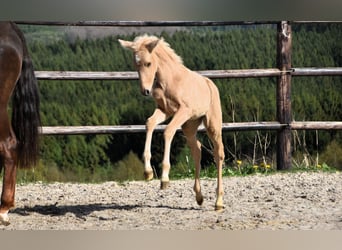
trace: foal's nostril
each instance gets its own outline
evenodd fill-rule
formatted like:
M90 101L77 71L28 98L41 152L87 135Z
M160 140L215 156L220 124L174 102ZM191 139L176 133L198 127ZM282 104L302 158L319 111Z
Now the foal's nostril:
M147 89L145 89L143 93L145 96L149 96L150 95L150 91Z

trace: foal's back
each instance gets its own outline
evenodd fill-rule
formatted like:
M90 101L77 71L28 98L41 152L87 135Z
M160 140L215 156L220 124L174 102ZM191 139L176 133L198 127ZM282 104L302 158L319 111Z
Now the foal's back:
M197 118L203 116L214 114L221 117L221 109L219 92L216 86L209 78L205 77L194 71L187 69L187 74L183 76L182 86L179 86L180 92L182 96L183 101L193 110L194 114L193 118Z

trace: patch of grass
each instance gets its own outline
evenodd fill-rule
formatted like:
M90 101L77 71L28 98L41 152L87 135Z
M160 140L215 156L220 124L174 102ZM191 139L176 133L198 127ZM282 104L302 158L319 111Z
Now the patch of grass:
M257 165L255 164L251 164L248 162L238 161L229 165L223 166L222 173L223 177L236 176L244 176L256 174L263 174L265 175L275 173L277 172L276 167L270 164L261 163ZM189 166L184 163L179 163L173 168L172 166L170 173L170 178L175 179L194 178L194 166ZM323 163L315 166L299 166L294 164L291 169L285 172L335 172L340 170L327 164ZM200 178L217 178L217 171L216 166L213 164L209 166L201 169Z
M107 181L115 181L122 183L126 181L139 180L143 180L144 165L140 158L131 151L124 159L114 164L110 164L92 169L81 167L70 169L61 169L56 164L39 162L38 166L25 170L19 169L17 175L17 183L44 182L42 183L58 182L100 183ZM256 174L268 174L277 173L276 166L267 163L253 164L246 160L236 160L235 162L223 165L222 175L226 177L233 176L244 176ZM191 157L186 157L188 152L184 152L183 156L176 164L171 167L170 174L170 179L177 179L194 178L195 174L194 164ZM325 163L312 165L299 164L295 161L292 168L285 172L335 172L340 170ZM202 168L200 174L201 178L217 178L217 170L215 164L210 165Z

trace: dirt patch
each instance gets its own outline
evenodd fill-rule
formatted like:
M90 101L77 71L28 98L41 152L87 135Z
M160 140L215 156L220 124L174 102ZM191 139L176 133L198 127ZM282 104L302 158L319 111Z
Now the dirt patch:
M224 178L224 194L225 209L220 212L214 211L216 179L205 179L201 181L202 191L205 198L204 203L201 207L197 205L193 190L193 180L183 180L171 181L170 187L166 190L159 190L160 184L158 180L147 182L129 182L122 184L114 182L108 182L100 184L81 184L61 183L45 184L41 183L17 185L16 198L16 208L10 212L11 225L7 226L0 226L0 229L11 230L45 230L52 229L57 230L88 229L102 230L123 229L186 229L190 230L219 229L319 229L327 230L342 229L342 173L279 173L273 175L265 176L259 175L244 177L234 177Z

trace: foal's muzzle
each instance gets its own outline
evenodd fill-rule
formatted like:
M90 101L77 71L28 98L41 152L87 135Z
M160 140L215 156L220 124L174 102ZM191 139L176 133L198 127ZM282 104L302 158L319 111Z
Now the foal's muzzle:
M155 87L157 83L157 79L156 77L153 81L153 84L150 89L146 88L142 89L142 94L145 96L150 96L152 92L152 89L155 88Z
M148 96L149 96L151 91L149 89L145 89L144 91L143 89L143 95Z

